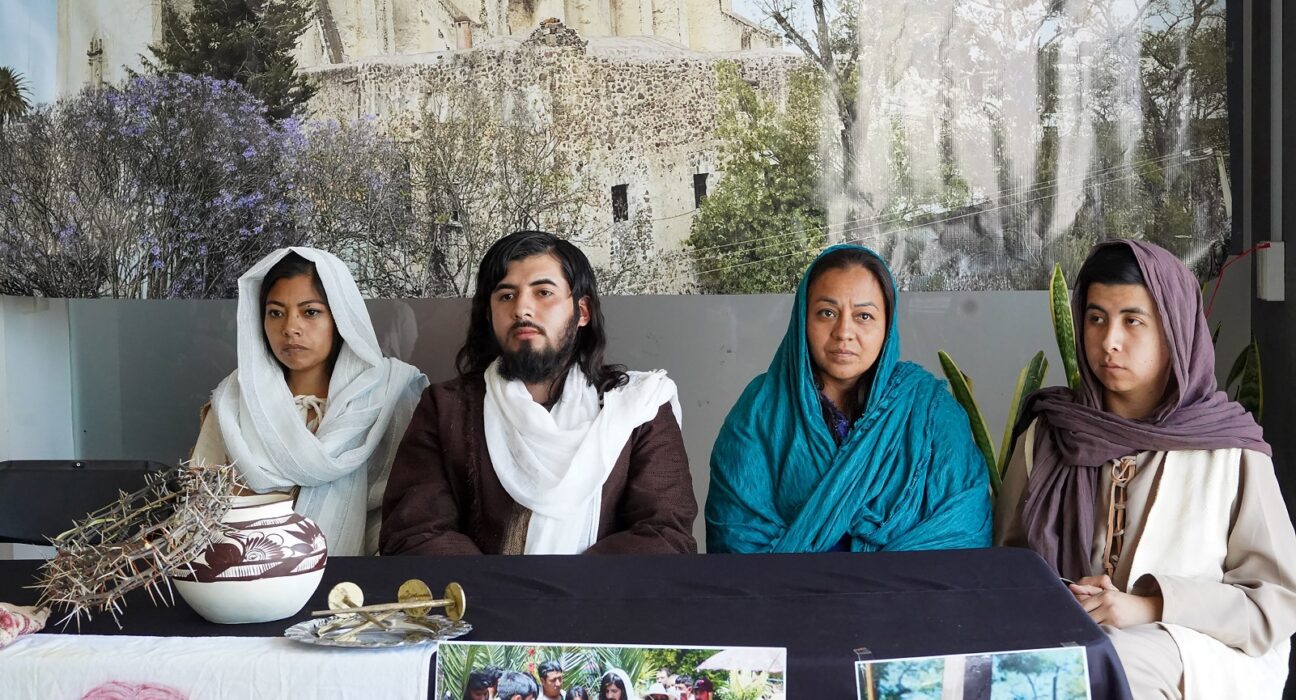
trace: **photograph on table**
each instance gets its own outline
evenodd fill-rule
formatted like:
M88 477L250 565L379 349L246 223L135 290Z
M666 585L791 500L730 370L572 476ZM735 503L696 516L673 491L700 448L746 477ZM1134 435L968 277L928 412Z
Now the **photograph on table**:
M786 696L786 648L755 647L713 647L473 642L447 641L440 644L436 658L436 691L434 697L440 700L686 700L783 700Z
M957 655L862 661L855 664L859 700L929 700L966 699L1014 700L1020 698L1034 698L1054 700L1090 700L1089 672L1085 648L1077 646L981 654Z

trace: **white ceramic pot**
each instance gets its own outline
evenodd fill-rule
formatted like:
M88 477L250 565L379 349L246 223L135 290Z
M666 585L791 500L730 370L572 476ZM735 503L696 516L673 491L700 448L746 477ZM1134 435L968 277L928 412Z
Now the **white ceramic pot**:
M191 565L191 569L172 579L178 591L193 609L209 621L221 624L266 622L290 617L300 611L319 585L327 559L327 548L323 533L313 521L293 511L291 494L238 496L225 518L221 534Z

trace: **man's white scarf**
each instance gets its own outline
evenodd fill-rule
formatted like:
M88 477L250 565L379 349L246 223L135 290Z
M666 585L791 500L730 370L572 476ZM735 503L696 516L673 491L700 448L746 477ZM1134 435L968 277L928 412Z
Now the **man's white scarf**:
M378 515L395 451L428 379L414 367L382 355L364 301L345 264L331 254L310 248L293 247L274 251L239 279L237 369L214 390L212 401L227 452L250 487L261 492L301 486L295 510L317 522L326 536L330 554L343 556L371 553L377 550ZM260 301L261 282L270 268L291 251L314 263L328 299L329 310L344 342L330 379L327 407L314 434L306 427L279 365L265 342Z
M501 377L498 358L485 372L486 395L484 402L485 437L492 464L503 487L516 502L532 511L524 552L528 554L577 554L586 551L597 539L602 488L634 429L654 419L664 403L670 403L677 422L682 425L676 387L664 371L630 372L628 384L604 393L601 407L598 392L577 365L570 368L559 400L550 412L534 401L523 382Z

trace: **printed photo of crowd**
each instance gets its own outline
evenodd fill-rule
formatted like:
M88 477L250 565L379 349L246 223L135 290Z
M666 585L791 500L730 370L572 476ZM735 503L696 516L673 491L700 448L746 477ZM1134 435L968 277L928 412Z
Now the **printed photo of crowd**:
M784 700L786 693L784 676L786 649L745 647L717 648L519 644L442 642L437 655L437 698L450 700Z

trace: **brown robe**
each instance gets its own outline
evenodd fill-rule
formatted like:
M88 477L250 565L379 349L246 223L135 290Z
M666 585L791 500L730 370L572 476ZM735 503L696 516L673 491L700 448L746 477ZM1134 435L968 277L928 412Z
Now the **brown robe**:
M483 411L485 384L480 375L436 384L425 390L395 458L384 497L379 548L383 555L408 554L430 555L500 553L519 511L526 513L503 488L492 465L485 438ZM681 432L669 403L665 403L653 420L635 429L603 486L597 540L585 553L695 553L698 547L691 533L698 509Z

